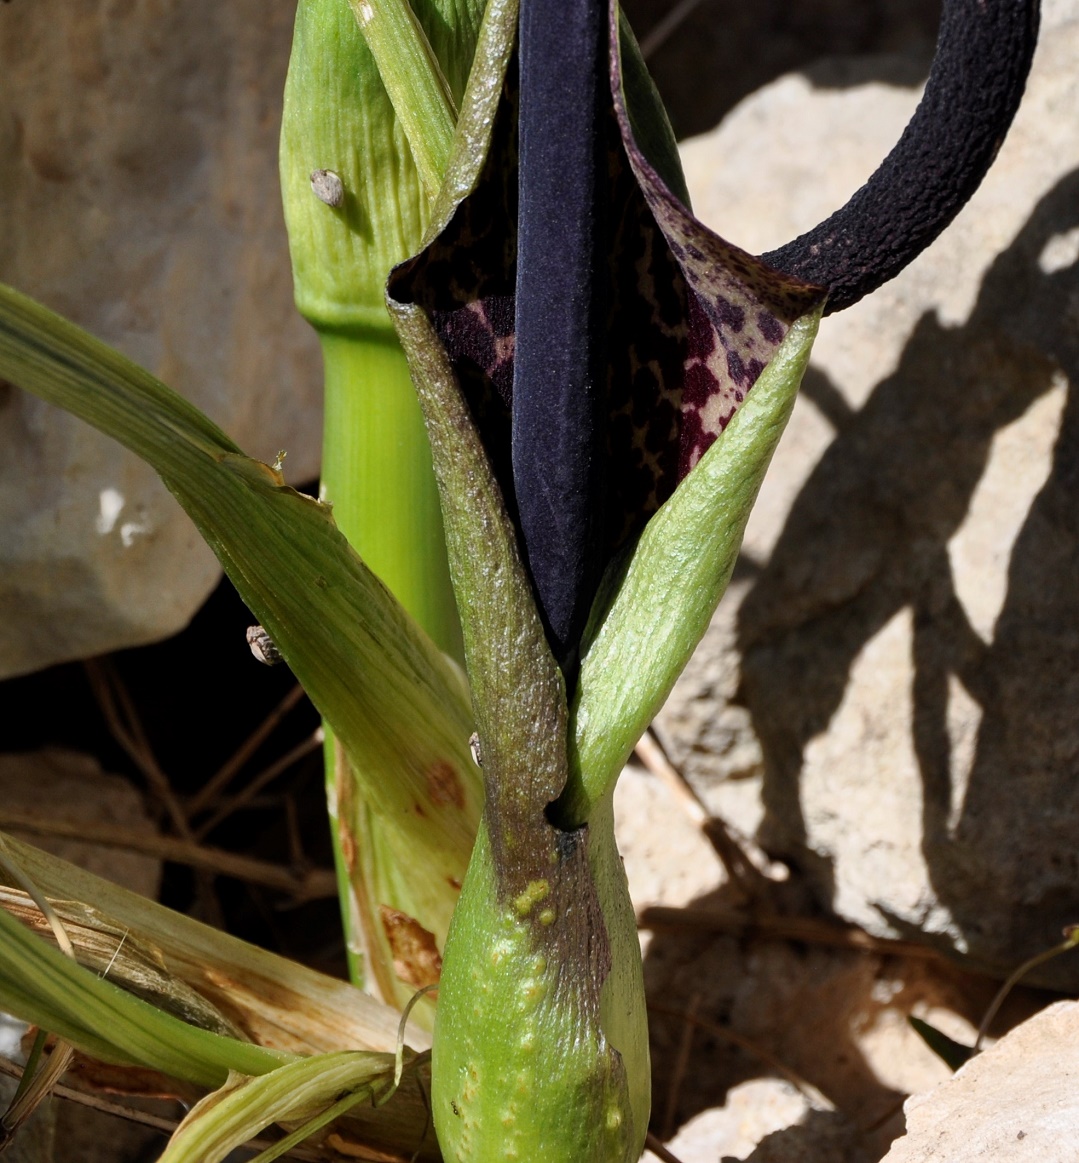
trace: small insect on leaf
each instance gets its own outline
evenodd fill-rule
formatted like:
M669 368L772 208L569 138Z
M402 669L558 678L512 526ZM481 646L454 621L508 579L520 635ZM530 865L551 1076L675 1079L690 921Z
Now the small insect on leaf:
M246 630L246 640L255 659L267 666L273 666L283 662L283 657L267 631L260 625L253 625Z
M336 208L343 205L345 192L342 180L338 174L330 170L324 169L317 169L311 173L310 180L312 190L317 198L327 205Z

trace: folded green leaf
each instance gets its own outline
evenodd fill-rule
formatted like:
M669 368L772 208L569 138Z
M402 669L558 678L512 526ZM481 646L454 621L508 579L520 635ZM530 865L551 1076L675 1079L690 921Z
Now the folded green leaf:
M257 1075L282 1065L292 1056L197 1028L167 1014L81 967L0 909L0 1008L61 1036L76 1047L106 1061L146 1066L183 1080L205 1086L221 1086L230 1070Z
M356 0L353 13L344 0L302 0L299 5L285 96L280 155L282 193L299 310L315 327L340 331L364 327L389 330L382 296L388 270L415 250L430 215L429 198L440 188L454 131L455 108L468 77L485 0Z
M250 1040L301 1054L351 1049L393 1051L397 1044L400 1014L349 985L240 940L96 876L41 850L5 835L5 844L22 869L54 904L66 924L81 960L99 974L109 967L109 977L190 1021L213 1028L212 1013L226 1014ZM156 983L146 981L145 971L136 982L122 976L124 961L115 954L120 943L132 945L140 961L157 968ZM422 1030L409 1028L408 1043L422 1050L430 1041ZM184 999L192 989L212 1008L208 1012ZM0 904L10 910L13 898L5 892ZM26 923L34 923L25 910L18 914ZM168 981L187 987L178 992Z
M731 576L752 506L791 412L818 325L819 310L796 322L728 426L645 528L626 560L616 563L599 596L586 637L579 679L572 707L571 781L557 811L569 822L587 820L594 804L609 793L634 745L662 705L705 630Z
M472 720L466 687L457 668L437 650L354 553L336 527L328 507L285 486L277 470L250 459L196 409L115 351L15 291L0 287L0 377L72 411L119 440L152 464L195 522L242 596L274 641L356 765L371 776L365 794L381 818L385 840L401 862L412 861L432 884L460 884L474 838L482 795L467 746ZM433 932L446 923L442 904L438 916L416 916L421 927Z
M373 1101L393 1089L394 1055L355 1052L321 1055L286 1065L257 1077L231 1076L226 1084L197 1104L178 1127L159 1163L216 1163L276 1122L303 1123L302 1129L257 1157L267 1163L321 1127L365 1099ZM423 1126L417 1128L416 1143L422 1138Z
M457 111L447 82L420 23L407 0L349 0L352 10L378 65L380 74L406 135L427 195L431 199L437 194L449 159Z
M323 353L325 397L321 496L333 505L338 526L367 564L441 649L460 659L461 642L426 431L402 351L387 317L382 294L388 269L416 249L428 220L429 200L439 187L454 129L455 107L471 62L483 0L373 0L347 8L343 0L300 0L285 95L280 154L282 187L298 307L318 331ZM326 775L351 977L379 996L402 1006L416 985L416 948L433 964L439 955L463 873L446 877L386 830L377 788L389 773L341 751L327 723ZM471 782L478 803L479 775L471 765L459 774ZM430 1022L432 1003L426 999L416 1020ZM451 779L442 790L456 797Z

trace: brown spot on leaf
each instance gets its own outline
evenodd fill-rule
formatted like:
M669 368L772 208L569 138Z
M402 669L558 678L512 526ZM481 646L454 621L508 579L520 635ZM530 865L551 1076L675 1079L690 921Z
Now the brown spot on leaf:
M418 989L439 983L442 961L433 935L409 915L384 905L379 905L380 916L392 953L395 972L402 981Z
M433 803L439 806L454 806L462 810L465 805L465 794L462 782L454 766L447 761L440 760L428 767L425 774L429 794Z

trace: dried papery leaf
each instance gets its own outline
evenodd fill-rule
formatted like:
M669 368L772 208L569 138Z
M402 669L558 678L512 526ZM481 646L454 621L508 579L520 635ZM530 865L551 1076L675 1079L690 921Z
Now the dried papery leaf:
M147 1065L170 1076L206 1086L222 1083L229 1068L248 1074L277 1067L293 1055L371 1048L392 1066L399 1039L400 1014L344 982L320 974L185 917L7 836L9 850L69 923L74 947L95 958L116 947L119 936L139 954L123 972L150 996L211 1025L222 1019L265 1048L200 1030L150 1006L113 984L122 948L105 980L63 959L48 943L7 914L7 902L40 929L41 915L28 913L24 897L5 889L0 900L0 1006L66 1033L92 1056L114 1063L134 1063L126 1088L135 1093L162 1087L146 1074ZM378 1151L409 1158L421 1140L429 1118L426 1096L415 1081L398 1089L390 1101L377 1109L360 1104L341 1125L345 1135ZM429 1042L425 1031L410 1025L406 1040L421 1049ZM79 899L96 901L94 909L81 904ZM426 1147L422 1159L438 1158Z
M48 898L61 902L94 902L94 906L72 903L73 937L78 944L80 923L103 934L103 952L122 934L155 965L159 963L170 981L183 983L246 1037L259 1044L301 1054L351 1049L365 1049L392 1052L397 1044L399 1013L348 984L256 947L149 900L8 836L7 846ZM407 1041L420 1050L429 1045L429 1035L411 1027Z
M392 951L394 965L399 978L417 989L437 984L441 973L442 959L433 934L423 928L413 917L387 906L380 906L380 918Z
M0 1119L0 1152L4 1151L21 1127L47 1097L68 1069L74 1054L73 1045L60 1039L51 1039L47 1030L39 1028L17 1089L7 1110ZM28 900L32 901L53 939L66 957L75 960L74 946L61 918L9 849L4 836L0 833L0 866L8 876L22 886ZM52 1040L52 1045L47 1059L42 1059L46 1042Z
M73 1046L57 1039L45 1060L41 1061L36 1054L32 1055L26 1066L18 1089L7 1110L0 1119L0 1153L4 1152L12 1142L20 1129L49 1095L68 1070L74 1055ZM38 1045L44 1040L44 1032L39 1032Z
M393 1089L394 1063L393 1055L354 1052L315 1056L256 1077L230 1076L226 1084L194 1106L174 1134L159 1163L216 1163L275 1123L303 1124L301 1132L257 1156L266 1163L365 1099L373 1103Z
M52 900L51 905L61 920L72 943L74 957L79 964L166 1012L192 1025L229 1037L242 1038L243 1033L206 999L181 979L168 972L161 951L110 920L99 910L76 901ZM41 911L24 892L0 887L0 907L50 943L56 943L51 927Z
M0 908L0 1008L42 1028L53 1031L79 1049L110 1062L144 1065L198 1085L220 1085L230 1068L256 1074L274 1068L292 1057L191 1026L95 975L64 956Z

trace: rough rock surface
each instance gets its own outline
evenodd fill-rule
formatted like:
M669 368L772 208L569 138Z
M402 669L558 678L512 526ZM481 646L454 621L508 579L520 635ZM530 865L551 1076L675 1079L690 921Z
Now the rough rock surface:
M851 310L824 322L804 390L750 525L740 572L706 640L660 720L661 737L713 807L807 872L821 902L880 936L920 933L992 966L1007 967L1057 942L1063 925L1079 918L1079 862L1075 841L1079 780L1079 339L1079 23L1064 21L1069 5L1050 5L1025 103L985 185L945 235L897 280ZM842 203L887 152L917 100L917 91L887 82L904 73L893 62L867 61L785 78L744 103L712 134L683 147L697 212L734 242L759 252L793 237ZM1079 958L1046 965L1040 980L1077 987Z
M732 910L738 900L716 856L689 817L684 803L655 777L632 765L621 777L615 793L616 829L636 909L653 904L688 907L674 923L643 934L653 1068L653 1128L668 1144L681 1163L713 1163L744 1159L757 1163L876 1163L903 1128L901 1105L904 1095L931 1090L951 1074L906 1021L912 1013L968 1046L997 985L992 980L964 973L941 959L916 958L900 951L858 952L814 942L737 938L691 923L694 910ZM1044 1003L1041 993L1020 989L1008 999L995 1029L1009 1028ZM796 876L775 887L774 904L806 907Z
M138 792L125 778L104 772L96 760L87 755L61 748L48 748L32 753L0 755L0 811L45 820L122 828L142 837L155 830ZM137 893L156 898L161 874L161 861L154 857L85 842L21 832L0 822L12 835Z
M709 130L737 101L786 72L798 69L826 54L859 54L931 50L940 16L940 0L823 0L759 0L751 5L724 0L626 0L622 5L638 37L679 136Z
M293 6L199 0L179 5L80 0L61 8L31 3L0 4L0 280L31 294L124 351L201 407L251 454L267 460L286 448L289 480L301 481L318 475L320 364L315 337L295 313L276 169L281 96L291 36ZM165 636L183 627L220 576L214 559L151 469L80 422L0 383L0 677Z
M905 1105L908 1129L885 1156L885 1163L1018 1163L1037 1158L1049 1163L1065 1163L1075 1158L1079 1121L1079 1003L1061 1001L1010 1032L993 1047L964 1065L955 1076L929 1093L911 1098Z

